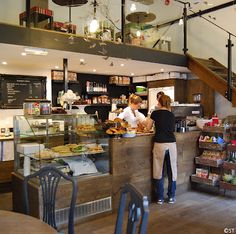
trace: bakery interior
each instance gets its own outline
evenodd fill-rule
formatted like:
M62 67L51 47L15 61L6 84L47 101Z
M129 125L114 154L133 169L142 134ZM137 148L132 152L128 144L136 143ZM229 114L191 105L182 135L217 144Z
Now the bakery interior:
M143 99L140 111L147 117L152 105L155 105L157 91L164 91L172 98L172 111L176 117L175 134L177 142L179 175L177 183L177 196L184 196L189 192L201 190L211 194L227 194L223 199L230 203L230 199L235 198L234 169L225 168L222 162L234 157L234 153L236 101L234 82L235 76L235 29L234 25L236 5L234 1L207 1L149 0L133 1L129 0L99 1L22 0L17 3L11 0L0 4L0 29L1 35L0 42L1 54L0 58L1 102L0 118L1 138L0 186L2 197L10 198L10 209L17 212L23 212L21 190L23 178L48 163L60 167L64 172L77 178L78 184L77 211L76 222L86 232L86 225L110 214L114 215L118 208L121 187L127 182L133 183L143 194L147 195L151 205L154 198L152 183L152 155L153 131L147 132L143 129L130 129L125 122L116 120L117 115L127 106L129 94L135 93ZM60 195L56 209L58 217L63 217L69 199L66 184L60 188ZM30 215L41 218L41 198L34 205ZM80 166L72 170L73 159L77 157L82 164L90 165L86 170ZM92 214L81 211L91 203L100 207ZM202 156L217 160L217 168L208 163L200 161ZM40 189L36 183L32 196L40 197ZM67 220L58 218L59 226L65 227ZM153 228L149 228L147 233L156 233ZM96 30L92 29L94 19L96 19ZM210 230L219 231L220 225ZM94 184L103 184L98 189ZM215 143L223 147L216 149ZM189 233L195 233L189 226ZM202 164L208 164L202 168L198 166ZM229 228L230 219L225 227ZM177 233L182 233L176 226ZM223 138L224 147L220 144ZM210 150L206 144L210 144Z

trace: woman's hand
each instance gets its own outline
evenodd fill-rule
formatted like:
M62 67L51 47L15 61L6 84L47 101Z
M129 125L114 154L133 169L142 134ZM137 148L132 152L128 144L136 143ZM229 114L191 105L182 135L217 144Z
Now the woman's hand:
M146 126L147 131L150 131L152 127L154 122L151 118L147 117L145 121L141 123Z

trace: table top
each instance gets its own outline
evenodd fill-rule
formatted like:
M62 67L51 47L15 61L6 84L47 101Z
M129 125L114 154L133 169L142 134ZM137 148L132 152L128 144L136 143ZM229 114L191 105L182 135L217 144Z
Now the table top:
M52 227L46 223L39 219L26 215L23 214L10 211L0 210L0 228L1 226L0 232L6 234L26 234L33 233L31 234L37 233L37 234L41 233L46 234L57 234L57 231Z

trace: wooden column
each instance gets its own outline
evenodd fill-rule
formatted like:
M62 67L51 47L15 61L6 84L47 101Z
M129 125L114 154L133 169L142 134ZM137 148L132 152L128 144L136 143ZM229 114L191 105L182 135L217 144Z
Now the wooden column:
M68 90L68 59L64 58L63 61L63 76L64 90L65 94Z

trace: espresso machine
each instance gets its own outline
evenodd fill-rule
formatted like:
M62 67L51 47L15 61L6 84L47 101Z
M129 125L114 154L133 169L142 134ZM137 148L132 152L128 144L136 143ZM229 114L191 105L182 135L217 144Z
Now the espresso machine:
M196 125L196 121L198 118L202 118L204 115L203 110L203 106L200 104L178 104L172 106L172 112L175 116L175 131L178 132L193 131L198 129Z

